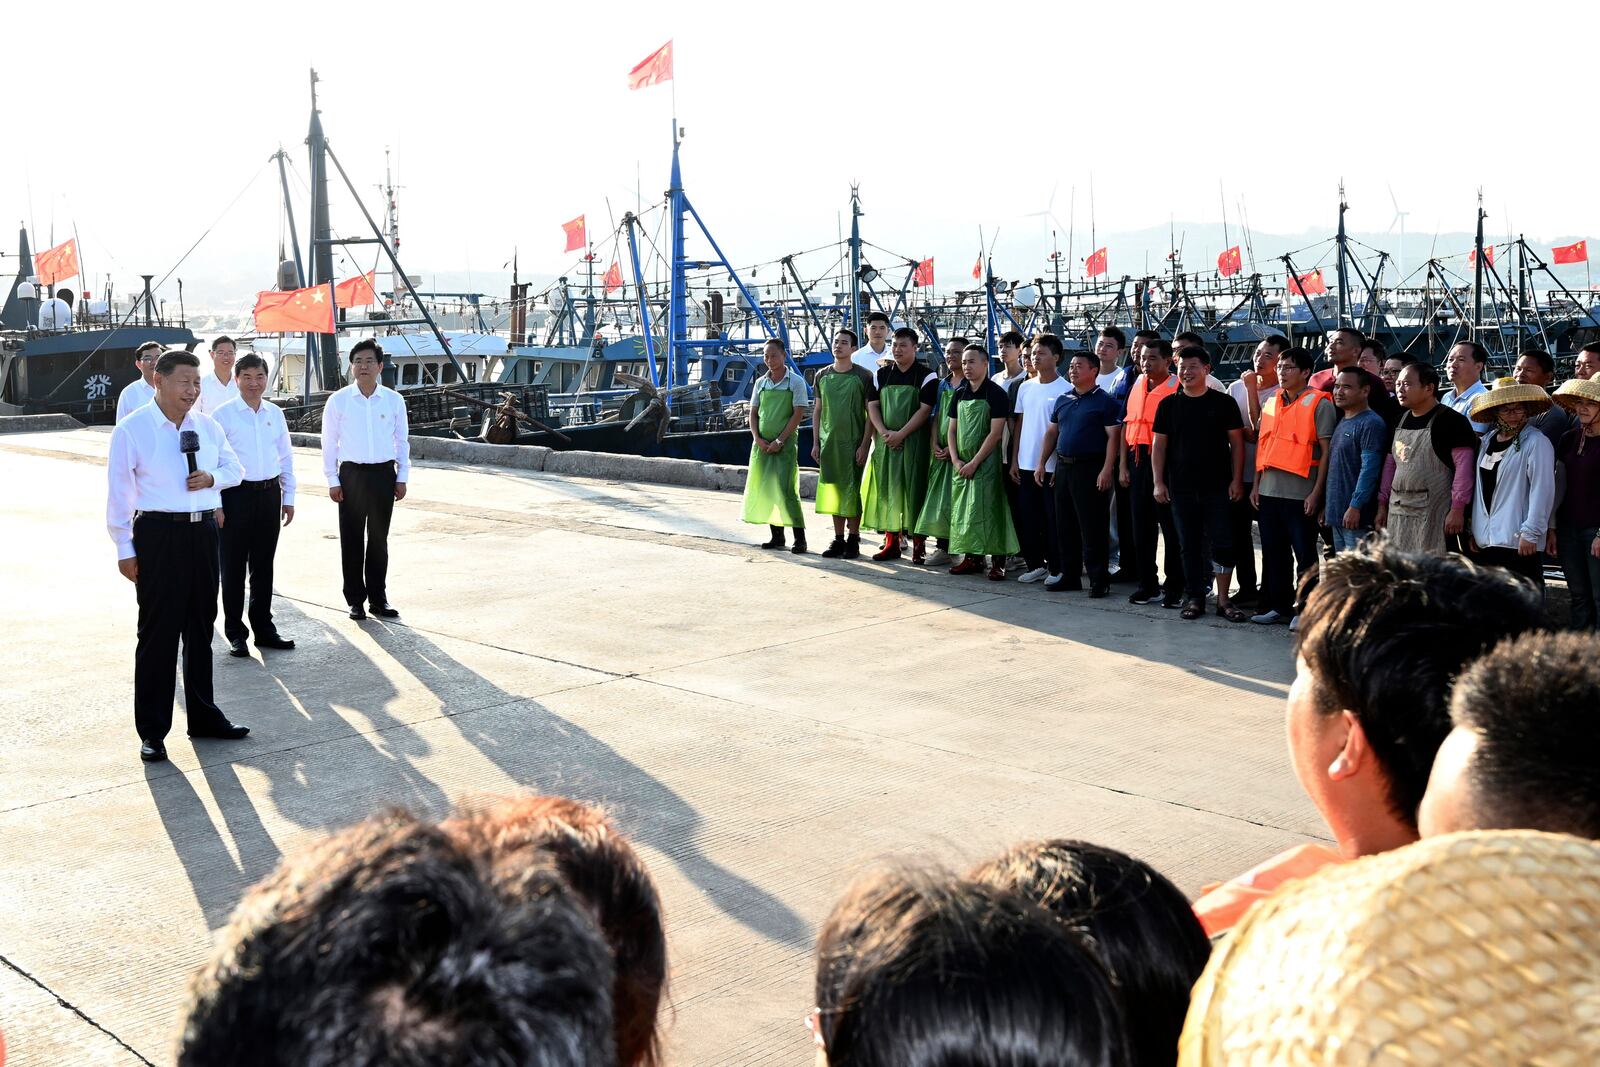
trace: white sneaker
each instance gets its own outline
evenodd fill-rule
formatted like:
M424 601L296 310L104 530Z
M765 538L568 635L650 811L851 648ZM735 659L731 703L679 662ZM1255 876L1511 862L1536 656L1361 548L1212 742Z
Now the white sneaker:
M948 553L942 550L936 548L926 556L924 565L930 567L943 566L949 563L951 559Z
M1045 588L1054 588L1060 585L1064 580L1064 574L1051 574L1044 582Z
M1047 568L1040 567L1027 571L1020 576L1016 580L1022 583L1034 583L1046 578L1048 574Z
M1285 621L1286 616L1275 610L1268 610L1268 611L1252 616L1250 622L1258 624L1267 625L1276 624Z

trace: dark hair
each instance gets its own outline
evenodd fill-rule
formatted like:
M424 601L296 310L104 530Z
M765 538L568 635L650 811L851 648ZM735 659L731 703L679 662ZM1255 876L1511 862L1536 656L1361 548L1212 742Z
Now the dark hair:
M1056 358L1058 363L1065 351L1063 343L1056 335L1049 333L1040 333L1031 338L1036 350L1042 348L1051 352Z
M1600 354L1600 341L1596 341L1585 344L1580 350L1580 352L1596 354Z
M975 343L967 343L963 350L963 355L967 352L976 352L982 354L987 358L989 354L986 348L979 344Z
M1280 353L1280 360L1287 359L1298 368L1307 373L1311 372L1315 365L1315 359L1311 352L1304 348L1296 346L1287 349Z
M1539 626L1542 601L1530 585L1498 568L1484 568L1458 558L1401 551L1380 538L1324 562L1306 599L1298 634L1298 651L1312 671L1318 706L1328 715L1344 708L1356 716L1387 779L1392 813L1413 829L1435 755L1450 727L1448 704L1451 685L1460 670L1500 640Z
M1553 375L1555 368L1554 360L1548 351L1535 347L1529 347L1524 349L1519 353L1519 357L1528 357L1536 362L1544 374Z
M267 372L267 363L263 357L253 352L249 352L239 358L234 367L234 374L236 375L252 369L258 369L265 373Z
M137 362L142 356L142 354L148 350L154 349L158 354L164 349L160 342L152 340L141 343L134 350L134 354Z
M1127 347L1127 339L1123 330L1116 326L1112 325L1103 328L1100 332L1100 337L1110 339L1115 342L1119 349Z
M352 363L361 352L371 352L381 364L386 361L386 354L375 338L366 338L356 342L350 349L349 357Z
M1402 369L1401 373L1408 369L1413 371L1421 384L1431 387L1436 393L1441 380L1437 367L1424 360L1411 360Z
M1465 670L1456 685L1450 709L1453 723L1477 734L1477 744L1465 771L1479 829L1533 829L1600 839L1600 676L1600 662L1595 659L1593 634L1535 632L1505 641Z
M867 314L865 320L868 324L879 322L889 326L892 322L886 313L879 311L872 311Z
M1336 328L1334 332L1344 334L1353 337L1357 345L1359 351L1365 344L1367 339L1363 332L1355 327L1347 326L1341 326Z
M1373 387L1374 375L1356 365L1352 365L1339 370L1335 377L1350 375L1354 377L1356 383L1370 391Z
M1208 961L1211 945L1187 898L1172 882L1145 863L1116 850L1080 841L1053 840L1023 844L971 871L970 878L1015 892L1039 904L1070 928L1083 935L1109 971L1118 994L1129 1044L1129 1062L1137 1067L1174 1064L1192 988Z
M766 339L764 343L764 347L775 345L787 355L788 349L785 341L779 337L774 336Z
M842 334L849 337L851 342L852 347L859 347L859 339L857 335L852 329L841 327L835 331L835 337Z
M1468 340L1463 340L1455 343L1452 347L1465 346L1469 348L1475 362L1481 365L1488 362L1489 354L1486 348L1479 342Z
M402 1067L473 1062L515 1063L543 1067L607 1067L616 1063L610 997L612 966L604 941L589 916L548 864L525 864L512 887L492 885L486 865L441 829L397 810L367 819L291 858L245 895L211 957L191 981L190 1006L178 1048L178 1067L362 1064Z
M946 345L952 344L956 344L960 345L963 352L970 344L969 339L964 336L956 335L947 340Z
M1068 360L1069 366L1073 360L1081 360L1090 365L1098 372L1099 366L1099 360L1092 351L1080 349L1071 353Z
M1373 352L1380 365L1390 356L1383 344L1375 338L1371 337L1365 337L1362 342L1362 350Z
M1202 337L1194 331L1184 331L1175 335L1173 342L1173 348L1193 346L1204 347L1205 343Z
M895 1067L912 1064L952 1064L1042 1067L1065 1064L1102 1067L1126 1064L1124 1029L1112 983L1103 965L1082 939L1035 904L1014 893L940 873L897 871L871 875L855 884L833 910L819 934L815 991L818 1022L830 1067Z
M1008 344L1021 348L1025 343L1025 339L1019 331L1015 330L1008 330L1001 334L999 340L999 344L1003 346Z
M1148 342L1162 339L1158 331L1151 329L1141 329L1134 334L1134 340L1144 340Z
M610 949L616 971L612 994L618 1062L624 1067L649 1067L661 1061L656 1021L667 978L667 956L659 895L642 860L601 809L562 797L530 796L500 801L485 809L446 823L444 827L489 864L494 882L518 885L525 869L549 863L591 912Z
M1154 351L1163 358L1170 359L1173 353L1173 348L1172 343L1160 337L1157 337L1146 341L1146 352Z
M177 367L184 366L199 368L200 364L199 358L192 353L184 349L165 349L161 353L156 362L154 373L163 377L170 376Z
M920 343L920 337L915 329L908 327L900 327L893 331L893 339L897 340L904 339L909 340L914 344Z
M237 342L229 336L225 335L220 335L212 340L210 344L210 349L214 352L218 345L227 344L233 346L237 351Z
M1210 353L1203 345L1199 346L1190 345L1177 351L1176 354L1180 360L1192 358L1198 360L1208 368L1212 366L1212 359Z
M1262 341L1277 350L1280 354L1288 350L1292 347L1290 341L1284 335L1272 334L1262 338Z

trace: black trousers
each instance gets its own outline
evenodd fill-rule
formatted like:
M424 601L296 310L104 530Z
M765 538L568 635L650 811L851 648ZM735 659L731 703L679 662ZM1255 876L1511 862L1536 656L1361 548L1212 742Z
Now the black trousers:
M275 482L271 487L237 487L221 492L225 522L220 532L222 601L225 637L231 642L244 640L252 631L257 639L276 636L271 610L274 559L280 531L281 491ZM244 625L246 572L249 576L248 628Z
M1057 557L1057 536L1055 528L1055 509L1048 490L1034 482L1034 471L1019 470L1018 499L1019 522L1017 529L1019 546L1029 571L1045 566L1050 574L1060 573L1060 561Z
M1258 591L1258 580L1252 526L1257 517L1256 510L1250 502L1251 483L1245 482L1243 496L1239 501L1230 503L1231 530L1236 562L1235 572L1240 592L1247 595Z
M1191 600L1205 600L1212 582L1215 565L1231 571L1235 565L1235 554L1232 536L1232 504L1223 489L1172 492L1171 506L1183 559L1185 597Z
M1170 504L1158 504L1154 498L1153 464L1148 446L1139 446L1130 458L1130 487L1132 514L1132 546L1123 538L1123 569L1128 568L1131 550L1139 592L1153 593L1160 590L1173 597L1180 595L1183 585L1183 571L1177 531ZM1165 583L1161 581L1157 568L1157 536L1164 542L1163 563Z
M1103 464L1103 456L1058 458L1053 485L1061 572L1069 585L1078 584L1081 570L1087 570L1092 585L1106 585L1109 581L1110 517L1110 494L1097 489L1096 481Z
M386 580L388 561L387 539L393 510L397 477L394 463L360 464L347 462L340 465L339 476L344 499L339 503L339 524L344 598L353 607L368 602L377 605L387 605Z
M1470 557L1482 565L1503 568L1531 582L1543 593L1544 589L1543 568L1543 551L1525 557L1520 555L1516 549L1500 547L1481 547Z
M135 553L139 570L136 588L138 615L135 661L135 725L141 740L164 740L172 725L177 667L181 648L184 695L189 731L210 729L224 718L213 699L213 680L210 642L217 611L218 573L217 528L209 515L202 522L171 522L148 515L136 518L133 529Z
M1273 610L1285 615L1297 614L1300 607L1300 583L1317 565L1318 522L1316 518L1305 516L1303 500L1261 495L1259 509L1262 549L1262 566L1259 604L1263 611Z

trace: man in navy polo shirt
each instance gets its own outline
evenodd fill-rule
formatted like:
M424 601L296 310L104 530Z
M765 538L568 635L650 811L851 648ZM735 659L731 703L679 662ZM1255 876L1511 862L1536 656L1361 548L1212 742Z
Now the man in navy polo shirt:
M1091 599L1109 595L1109 552L1110 496L1115 480L1121 445L1122 403L1097 385L1100 364L1093 353L1075 352L1067 366L1071 389L1056 399L1043 440L1034 477L1052 480L1060 570L1059 577L1045 582L1050 591L1081 591L1080 567L1088 569ZM1046 473L1044 458L1052 452L1057 460L1053 474Z

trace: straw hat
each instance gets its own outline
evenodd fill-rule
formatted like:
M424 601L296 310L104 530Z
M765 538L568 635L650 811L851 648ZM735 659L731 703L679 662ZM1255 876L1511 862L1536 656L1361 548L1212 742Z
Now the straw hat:
M1518 384L1512 377L1498 378L1489 391L1475 397L1470 407L1470 417L1475 421L1483 422L1480 416L1495 407L1513 403L1528 404L1530 417L1541 414L1551 406L1552 401L1548 393L1541 387L1529 384Z
M1593 1065L1600 1062L1600 842L1528 831L1456 833L1323 870L1260 902L1219 946L1194 990L1179 1050L1179 1067L1273 1067L1364 1065L1476 1067Z
M1569 410L1574 408L1574 400L1581 399L1600 404L1600 379L1586 379L1572 378L1563 383L1557 390L1553 397L1554 402Z

